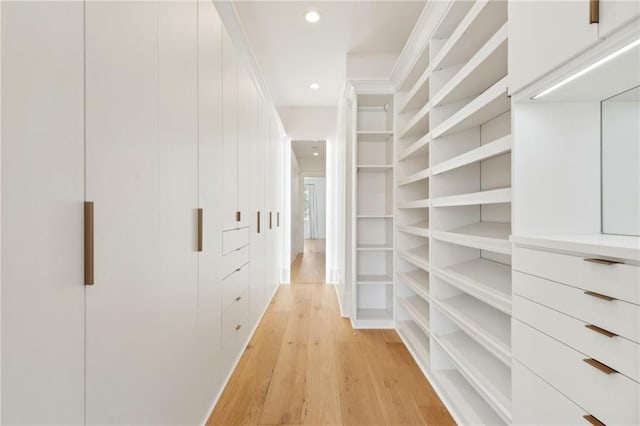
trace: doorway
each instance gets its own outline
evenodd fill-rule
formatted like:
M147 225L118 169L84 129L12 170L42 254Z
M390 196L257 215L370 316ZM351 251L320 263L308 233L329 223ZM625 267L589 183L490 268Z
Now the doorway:
M292 253L291 284L321 284L325 283L327 194L325 173L326 165L326 141L292 141L291 218Z

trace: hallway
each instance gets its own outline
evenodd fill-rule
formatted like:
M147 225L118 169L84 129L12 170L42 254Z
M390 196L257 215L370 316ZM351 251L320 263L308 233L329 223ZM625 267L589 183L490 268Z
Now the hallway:
M453 420L397 335L394 330L353 330L348 319L341 318L334 287L323 284L310 284L306 285L281 285L236 368L207 424L211 426L239 424L248 425L416 425L420 424L443 425L454 424ZM316 247L313 243L305 246L305 255L299 257L294 265L293 276L314 279L323 275L323 251L315 252Z
M292 269L291 282L297 284L323 284L325 275L325 264L326 254L325 250L326 240L322 239L308 240L304 240L304 251L296 257L292 265Z

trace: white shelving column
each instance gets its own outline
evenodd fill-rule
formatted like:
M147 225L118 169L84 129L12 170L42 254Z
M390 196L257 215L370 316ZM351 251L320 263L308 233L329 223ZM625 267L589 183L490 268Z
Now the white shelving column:
M507 2L497 0L450 1L414 63L409 76L399 88L396 118L398 125L395 160L396 178L396 326L401 336L457 421L464 424L507 424L511 422L511 246L508 239L511 231L511 126L510 103L507 91Z
M394 91L389 82L352 82L355 93L355 119L353 155L353 202L355 213L352 224L353 240L353 260L354 306L352 320L356 328L393 328L393 250L394 246L393 233L393 179Z

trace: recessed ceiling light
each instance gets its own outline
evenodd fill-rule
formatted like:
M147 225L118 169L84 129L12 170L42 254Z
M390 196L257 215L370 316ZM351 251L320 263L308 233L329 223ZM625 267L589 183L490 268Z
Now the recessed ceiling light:
M315 23L319 21L320 20L320 16L318 12L314 11L310 11L305 14L305 18L307 22L311 23Z
M309 87L310 87L310 89L314 90L318 90L320 87L318 83L311 83Z

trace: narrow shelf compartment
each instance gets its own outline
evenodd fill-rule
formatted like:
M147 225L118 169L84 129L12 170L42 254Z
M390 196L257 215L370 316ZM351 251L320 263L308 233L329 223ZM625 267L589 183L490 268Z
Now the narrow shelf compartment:
M506 423L511 423L511 370L464 332L460 331L437 337L437 341L460 371L478 392L494 409Z
M450 298L436 301L441 310L462 329L507 366L511 366L511 317L468 294L463 294Z
M400 202L397 204L398 208L403 209L411 209L426 208L430 207L430 200L428 199L421 199L423 200L419 200Z
M420 110L416 112L414 116L409 120L404 129L400 134L398 138L401 139L416 135L426 135L429 130L429 115L431 108L431 104L427 102Z
M507 203L511 202L511 188L500 188L502 189L497 189L464 194L433 198L431 201L431 207L446 207L457 206Z
M390 141L393 137L393 131L388 131L385 130L381 131L357 131L357 142L385 142Z
M387 275L358 275L356 278L356 283L359 285L389 285L393 284L393 280L391 276Z
M488 425L497 426L506 424L504 420L498 416L494 409L490 406L487 403L461 374L456 370L441 370L434 372L434 378L437 385L443 392L454 417L460 424L477 425Z
M429 236L429 226L428 221L423 221L414 224L408 225L398 225L397 228L399 231L404 233L423 237L428 238Z
M431 72L431 68L427 66L424 71L409 92L405 101L398 112L401 114L416 110L427 103L429 99L429 79Z
M431 231L431 236L436 239L443 241L474 248L492 251L498 253L511 255L511 244L509 240L509 235L511 231L511 223L486 222L480 222L447 231Z
M408 262L426 271L429 271L429 249L428 245L424 245L416 248L406 250L402 250L398 251L399 257Z
M423 365L427 367L430 361L429 356L430 351L429 348L429 338L414 321L408 320L399 321L399 326L398 330L405 343Z
M406 159L411 156L415 156L424 155L428 154L428 145L431 140L431 135L428 133L414 142L399 154L397 161L402 161Z
M482 258L478 258L473 260L457 264L446 268L432 267L432 272L451 284L482 300L492 306L507 314L511 314L512 301L511 266Z
M396 182L397 186L403 186L411 184L419 181L424 180L429 178L431 174L430 169L426 169L412 174L402 179L400 179Z
M510 134L494 141L455 157L440 163L431 168L431 172L432 176L447 172L473 163L490 159L511 151L512 147L512 139Z
M430 300L429 289L430 291L429 282L429 273L423 270L419 269L414 269L416 270L405 272L399 272L398 274L405 284L424 299L428 301Z
M358 172L363 172L378 173L382 172L384 173L389 172L393 170L393 165L356 165Z
M391 320L393 316L391 311L384 309L374 309L368 308L370 309L357 309L357 320Z
M359 251L392 251L393 249L394 248L390 245L386 244L358 244L356 249Z
M399 301L422 331L427 335L430 333L429 324L429 303L419 296L413 295L414 296L400 297Z
M489 40L432 98L432 105L435 107L460 100L474 97L507 74L507 24L505 23Z
M355 217L358 219L392 219L394 215L390 214L360 214Z
M508 77L504 77L488 89L471 101L434 129L432 132L434 138L453 133L458 132L483 124L500 115L510 110L510 101L507 91L507 87Z

